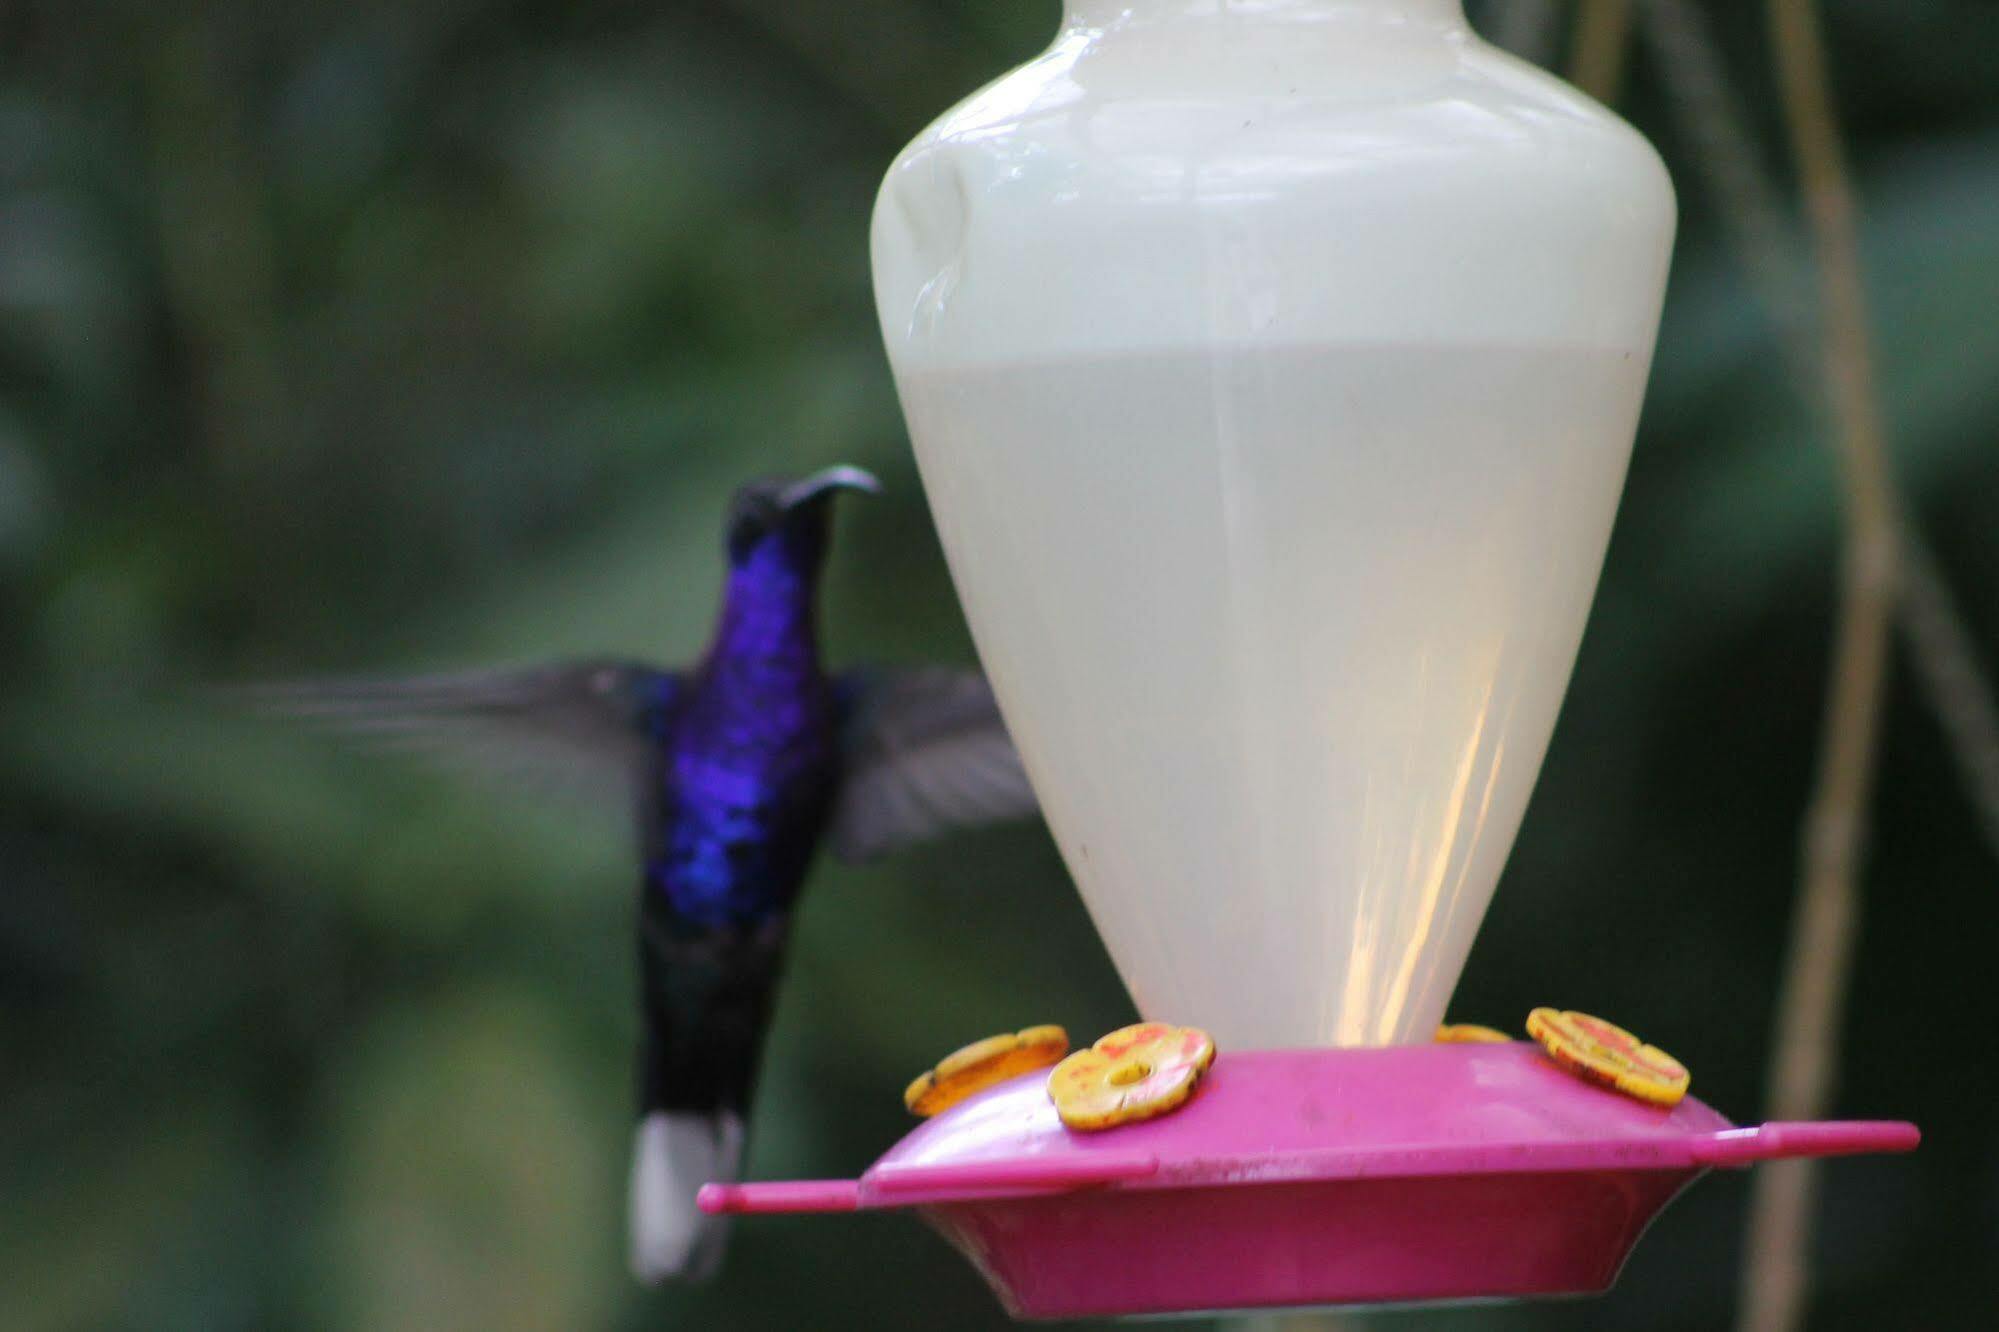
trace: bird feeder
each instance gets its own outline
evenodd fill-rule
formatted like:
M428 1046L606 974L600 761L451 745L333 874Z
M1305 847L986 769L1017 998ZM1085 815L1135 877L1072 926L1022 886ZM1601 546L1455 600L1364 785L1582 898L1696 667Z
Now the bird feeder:
M740 1213L913 1207L972 1260L1014 1314L1051 1317L1588 1292L1606 1289L1652 1215L1702 1171L1780 1157L1910 1149L1916 1130L1899 1123L1734 1124L1693 1098L1661 1106L1579 1080L1531 1043L1432 1043L1514 838L1566 688L1622 484L1657 327L1674 224L1672 186L1653 149L1632 129L1571 87L1480 42L1454 0L1071 0L1050 50L946 113L895 160L877 204L872 242L880 320L928 496L979 651L1067 865L1141 1013L1205 1028L1222 1053L1187 1105L1146 1122L1080 1132L1057 1114L1043 1069L980 1092L925 1123L856 1180L711 1186L702 1205Z

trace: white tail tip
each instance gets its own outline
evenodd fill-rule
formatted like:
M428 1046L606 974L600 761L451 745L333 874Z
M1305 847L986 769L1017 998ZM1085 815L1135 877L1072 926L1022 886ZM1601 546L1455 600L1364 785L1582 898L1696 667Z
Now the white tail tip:
M720 1261L726 1236L727 1217L703 1215L695 1204L699 1188L709 1182L736 1182L743 1143L742 1119L731 1113L653 1112L638 1125L634 1149L630 1193L630 1265L635 1278L650 1285L673 1279L700 1280L712 1275Z

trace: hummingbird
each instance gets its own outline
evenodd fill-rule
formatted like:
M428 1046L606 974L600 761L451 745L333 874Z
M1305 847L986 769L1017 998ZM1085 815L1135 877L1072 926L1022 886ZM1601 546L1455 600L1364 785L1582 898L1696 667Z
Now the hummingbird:
M800 891L822 843L843 861L862 861L944 831L1032 814L1036 803L987 681L976 671L931 667L829 671L821 664L816 597L831 538L835 497L880 491L878 480L857 466L835 466L804 477L755 480L735 491L724 528L727 571L712 636L697 662L678 670L610 659L393 679L337 680L270 686L258 693L276 711L513 777L581 779L581 790L623 802L635 818L638 859L638 1113L629 1190L630 1266L642 1282L706 1278L720 1265L725 1221L699 1213L694 1197L704 1182L737 1180L761 1053Z

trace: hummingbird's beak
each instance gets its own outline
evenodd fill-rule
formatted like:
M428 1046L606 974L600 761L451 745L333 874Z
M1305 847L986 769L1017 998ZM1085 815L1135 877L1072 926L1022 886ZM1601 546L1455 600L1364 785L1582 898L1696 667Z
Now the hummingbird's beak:
M839 490L851 490L873 495L881 493L881 485L877 478L864 469L849 465L838 465L820 471L798 481L783 491L777 499L780 509L788 512Z

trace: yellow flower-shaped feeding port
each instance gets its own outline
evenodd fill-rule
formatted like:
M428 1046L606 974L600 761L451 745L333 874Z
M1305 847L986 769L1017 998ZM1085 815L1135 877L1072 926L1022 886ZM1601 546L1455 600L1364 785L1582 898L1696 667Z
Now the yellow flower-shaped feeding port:
M1445 1024L1438 1027L1434 1040L1438 1043L1510 1043L1513 1038L1497 1029L1477 1024Z
M1063 1123L1072 1129L1096 1131L1151 1118L1172 1111L1188 1100L1217 1053L1212 1039L1202 1030L1153 1022L1132 1025L1104 1036L1089 1049L1076 1052L1057 1065L1048 1078L1048 1091Z
M1057 1064L1068 1050L1068 1036L1061 1026L1043 1025L989 1037L959 1049L911 1082L904 1093L905 1104L912 1113L925 1117L935 1115L985 1089L1025 1073Z
M1685 1095L1690 1084L1690 1072L1676 1059L1619 1027L1587 1014L1543 1008L1534 1009L1527 1020L1527 1031L1560 1066L1586 1080L1661 1107L1675 1106Z

